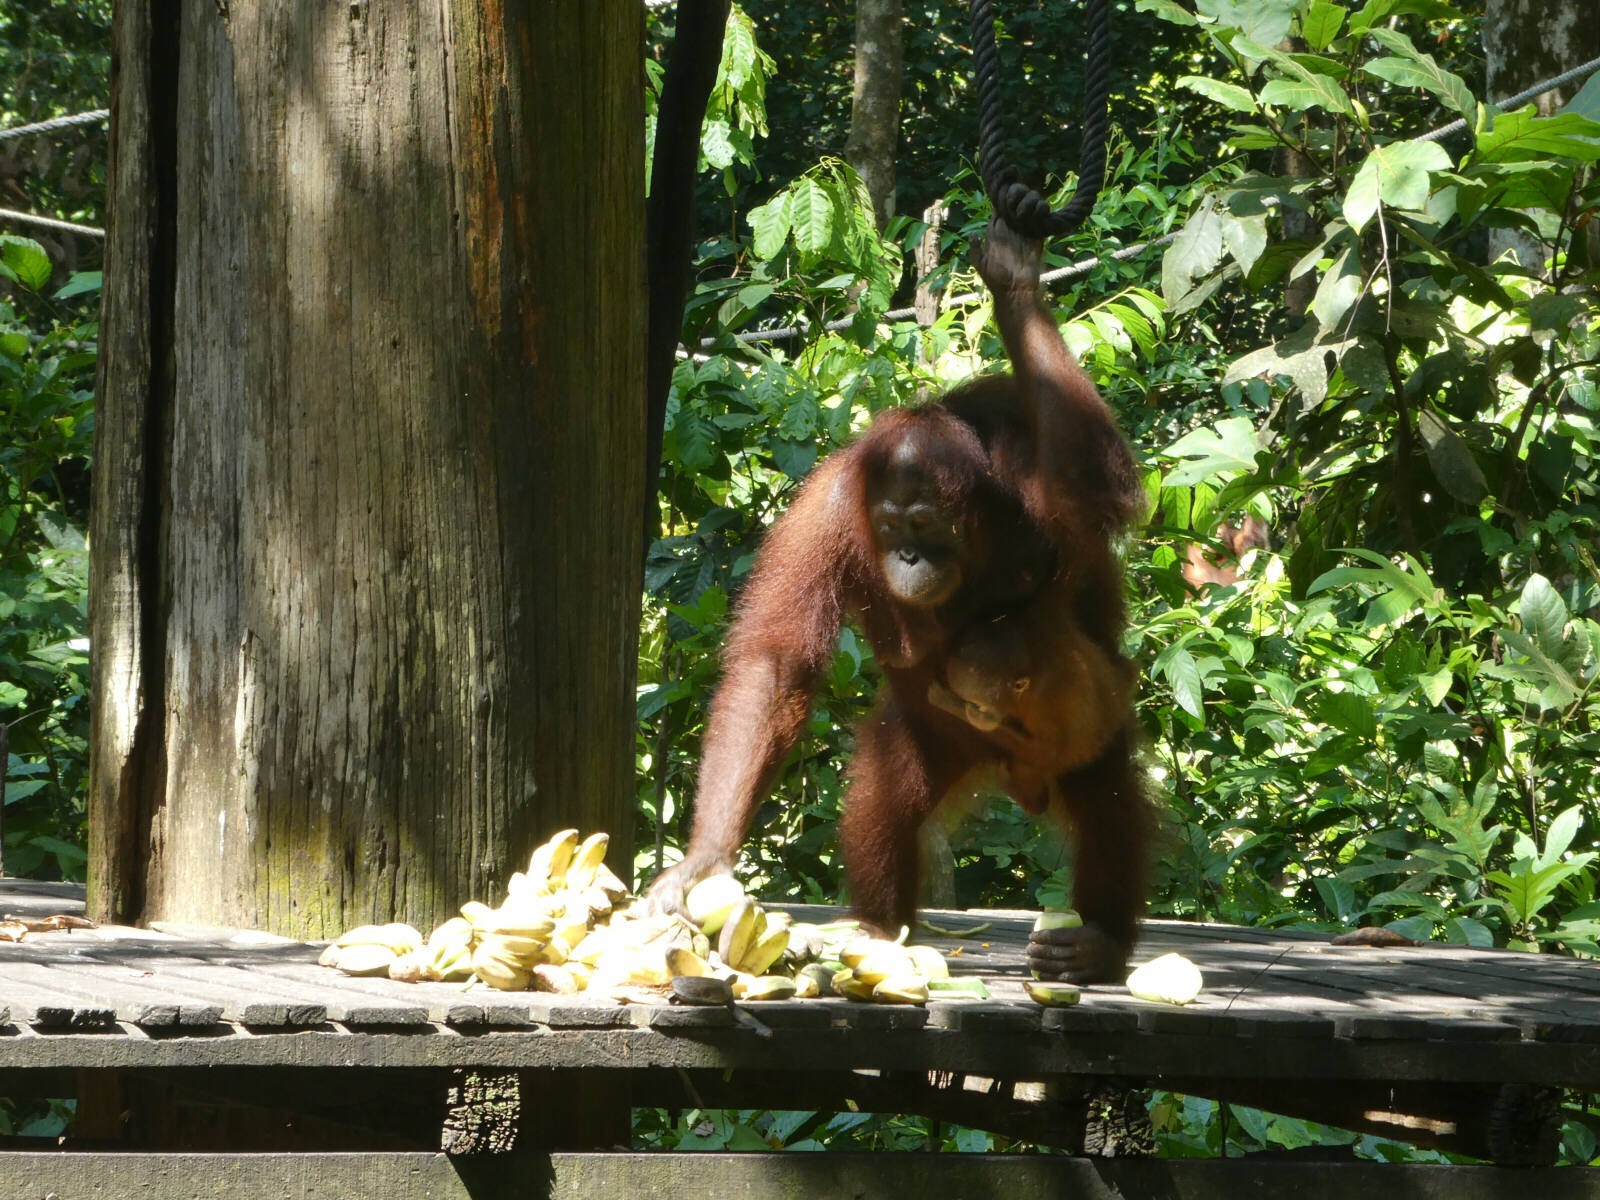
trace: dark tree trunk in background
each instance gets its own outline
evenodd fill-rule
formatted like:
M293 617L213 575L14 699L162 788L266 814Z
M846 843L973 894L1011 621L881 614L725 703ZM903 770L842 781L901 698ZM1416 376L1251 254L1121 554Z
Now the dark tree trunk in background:
M872 199L880 231L895 214L896 165L902 84L903 25L901 0L857 0L855 76L851 125L844 156L864 180Z
M255 0L123 0L115 13L111 198L95 454L91 622L94 664L89 905L98 917L254 926L306 937L395 916L426 926L472 896L487 897L542 837L567 824L613 832L625 873L633 804L632 753L643 433L642 17L637 0L551 5L356 3L267 5Z
M1495 104L1600 55L1600 12L1594 0L1487 0L1483 24L1487 74L1486 99ZM1524 267L1542 270L1544 254L1536 240L1521 232L1509 230L1490 230L1490 258L1496 258L1509 248L1514 248ZM1553 114L1577 93L1585 82L1581 79L1533 100L1540 114Z
M673 45L661 86L647 208L647 269L649 293L646 363L648 419L644 463L643 525L646 547L659 528L660 518L656 499L668 399L682 330L685 298L689 283L695 226L695 189L702 127L708 100L717 78L731 0L679 0Z

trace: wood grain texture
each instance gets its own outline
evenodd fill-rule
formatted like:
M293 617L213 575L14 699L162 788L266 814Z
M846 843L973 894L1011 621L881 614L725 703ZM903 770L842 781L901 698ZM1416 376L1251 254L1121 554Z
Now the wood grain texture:
M628 0L557 6L363 0L343 6L136 0L116 12L112 194L96 456L93 571L96 721L92 790L91 909L102 917L243 926L317 938L371 919L433 924L468 896L492 894L539 840L566 824L612 831L618 863L628 863L642 444L642 16Z
M543 1154L525 1152L461 1157L421 1153L183 1154L15 1152L4 1157L0 1187L24 1193L46 1178L60 1200L95 1200L113 1194L134 1200L223 1193L236 1200L304 1200L330 1196L428 1196L443 1200L468 1200L472 1197L538 1195L557 1200L585 1200L602 1195L661 1196L713 1194L744 1200L780 1195L853 1196L869 1200L892 1200L909 1195L966 1196L1071 1196L1094 1200L1152 1197L1211 1200L1308 1194L1332 1200L1364 1200L1382 1194L1426 1200L1495 1200L1508 1195L1535 1195L1544 1200L1581 1200L1600 1188L1600 1170L1585 1167L1514 1171L1489 1167L1235 1160L1101 1160L1060 1156L846 1153L773 1155L709 1153Z

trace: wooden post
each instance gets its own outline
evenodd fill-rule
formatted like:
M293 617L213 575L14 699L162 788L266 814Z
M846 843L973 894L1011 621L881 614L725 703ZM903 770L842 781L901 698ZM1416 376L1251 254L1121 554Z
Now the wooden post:
M91 620L94 682L89 912L103 919L251 926L309 938L396 916L426 927L472 896L489 898L539 841L566 824L611 831L620 871L629 863L643 438L642 18L636 0L552 6L379 0L303 5L128 0L116 8L110 206L95 455Z

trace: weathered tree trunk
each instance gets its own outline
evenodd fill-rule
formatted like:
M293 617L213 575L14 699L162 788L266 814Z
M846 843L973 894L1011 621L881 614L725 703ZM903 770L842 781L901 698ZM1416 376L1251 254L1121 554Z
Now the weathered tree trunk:
M1483 23L1488 99L1495 104L1600 55L1600 27L1593 0L1487 0ZM1523 265L1535 270L1543 269L1546 255L1536 239L1516 230L1490 230L1490 258L1498 258L1507 248L1514 248ZM1584 85L1581 79L1533 100L1539 112L1547 116L1560 108Z
M642 17L636 0L547 5L384 0L282 5L250 0L121 0L115 12L111 199L95 456L91 626L95 667L89 903L99 917L244 925L313 936L369 919L405 918L424 925L493 890L543 836L568 823L629 839L643 435Z
M857 0L855 75L851 125L844 156L862 178L872 198L878 227L883 229L895 213L896 163L902 83L903 30L902 0Z

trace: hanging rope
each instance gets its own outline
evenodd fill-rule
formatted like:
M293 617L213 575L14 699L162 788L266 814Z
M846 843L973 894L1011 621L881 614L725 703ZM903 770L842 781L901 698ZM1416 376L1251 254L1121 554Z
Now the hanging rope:
M979 106L979 164L984 187L998 215L1015 231L1033 239L1063 235L1076 229L1091 212L1104 178L1109 125L1107 109L1110 86L1109 0L1086 0L1088 40L1078 184L1069 202L1060 210L1051 211L1047 200L1036 190L1021 182L1014 168L1005 162L1000 142L1004 120L998 82L998 57L995 42L993 0L971 0L970 13Z
M0 209L0 223L15 222L34 225L101 238L105 237L105 231L99 228L32 214L6 209Z
M109 110L93 110L27 125L0 130L0 141L31 134L102 121L109 117Z

